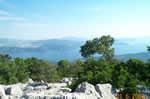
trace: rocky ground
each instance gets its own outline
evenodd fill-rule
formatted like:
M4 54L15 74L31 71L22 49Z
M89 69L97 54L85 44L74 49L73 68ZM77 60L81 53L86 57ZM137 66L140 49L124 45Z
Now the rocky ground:
M75 92L71 92L71 89L66 87L69 85L70 85L73 78L64 78L61 83L47 83L42 81L40 82L35 82L31 80L33 79L29 79L28 83L24 84L18 83L20 84L10 85L0 85L0 94L1 98L0 99L117 99L117 92L115 88L110 84L98 84L95 86L92 85L86 82L81 83L76 89ZM138 87L142 93L142 90L145 94L146 92L147 97L144 98L146 99L150 99L149 95L150 91L150 89L147 88L143 86L138 86Z

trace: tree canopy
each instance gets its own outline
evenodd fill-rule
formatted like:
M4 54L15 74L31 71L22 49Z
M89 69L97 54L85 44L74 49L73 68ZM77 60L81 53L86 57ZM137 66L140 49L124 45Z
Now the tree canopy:
M109 62L112 61L112 60L114 56L114 48L111 48L111 47L113 44L115 40L109 35L105 36L107 35L105 35L99 38L95 38L92 40L90 40L86 41L85 45L81 46L81 50L80 51L82 56L86 58L91 56L95 54L101 54L104 59Z

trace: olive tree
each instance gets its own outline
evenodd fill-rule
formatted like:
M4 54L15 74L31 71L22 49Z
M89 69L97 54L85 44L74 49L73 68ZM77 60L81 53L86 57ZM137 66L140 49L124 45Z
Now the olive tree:
M81 46L81 50L80 51L82 56L86 58L91 56L95 54L101 54L103 59L109 62L111 62L114 56L114 48L111 48L111 47L113 44L115 40L109 35L105 36L107 35L105 35L99 38L95 38L92 40L90 40L86 41L85 45Z

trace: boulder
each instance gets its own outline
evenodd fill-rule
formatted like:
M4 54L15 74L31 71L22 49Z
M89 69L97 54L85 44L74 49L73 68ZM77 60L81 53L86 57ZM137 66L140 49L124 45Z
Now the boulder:
M103 99L117 99L117 92L115 88L110 84L97 84L95 88L96 88L96 90L102 98Z
M93 85L86 82L84 82L79 85L77 87L75 91L75 92L79 93L83 93L87 95L93 95L93 99L97 99L95 98L100 99L102 98L100 96L95 89L95 87Z
M137 85L137 87L139 91L139 93L144 94L144 99L150 99L150 88L140 85Z
M39 86L47 86L48 88L48 83L44 82L36 82L32 83L28 83L27 87L28 86L36 87Z
M34 88L31 86L27 86L25 90L25 93L30 93L34 91Z
M64 83L68 83L66 82L70 81L70 79L66 77L64 77L61 82Z
M47 86L38 86L33 89L36 91L42 91L47 89Z
M66 81L67 86L71 85L72 83L72 81L68 81L67 83Z
M34 83L34 82L30 77L27 82L28 83Z
M22 96L23 92L20 87L19 85L16 85L12 86L6 89L6 93L7 95L16 96Z
M82 93L68 93L64 94L64 93L60 95L54 95L49 97L51 98L45 98L48 99L100 99L92 96L94 95L89 95Z
M71 91L71 89L69 88L60 88L59 90L64 93L70 93Z
M8 97L7 97L5 92L2 86L0 84L0 99L8 99Z
M89 95L82 93L62 93L62 94L48 95L41 95L35 94L37 95L34 94L26 95L20 99L99 99L92 96L94 95Z

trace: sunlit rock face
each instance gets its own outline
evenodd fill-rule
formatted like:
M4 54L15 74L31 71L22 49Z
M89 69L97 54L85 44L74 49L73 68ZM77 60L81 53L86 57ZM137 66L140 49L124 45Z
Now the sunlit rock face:
M116 99L117 95L117 92L115 88L110 84L98 84L95 86L96 90L102 98L103 99Z
M68 83L68 82L72 81L73 78L65 78L59 83L47 83L43 81L39 82L35 82L31 79L25 84L20 84L22 83L11 85L4 85L0 86L0 94L1 98L0 99L116 99L116 90L112 85L108 84L97 84L96 86L92 86L94 85L87 83L89 82L84 82L78 85L75 91L76 92L71 92L71 89L67 87Z

